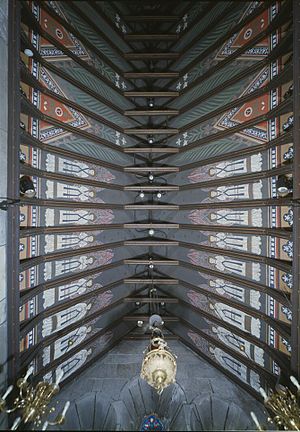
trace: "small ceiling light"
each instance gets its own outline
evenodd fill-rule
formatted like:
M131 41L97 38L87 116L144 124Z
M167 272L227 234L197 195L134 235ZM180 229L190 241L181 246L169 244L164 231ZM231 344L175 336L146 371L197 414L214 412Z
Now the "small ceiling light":
M161 302L160 304L161 306L165 306L165 302Z
M140 327L142 327L144 323L142 320L138 320L137 322L137 326Z
M154 98L152 97L151 96L148 100L148 106L149 108L153 108L154 106Z
M162 198L162 193L161 192L157 192L156 195L157 198L160 199Z
M245 346L244 345L240 345L239 349L240 347L240 351L246 352L245 351Z
M151 172L150 174L149 172L148 177L149 182L153 182L154 180L154 176Z
M145 196L145 194L142 190L139 194L139 196L142 200Z
M150 236L154 236L155 232L153 228L149 229L148 233L149 235Z
M34 55L33 51L31 49L27 48L24 50L24 54L28 57L33 57Z
M148 135L147 139L149 144L153 144L154 143L154 139L152 135Z
M135 303L136 306L140 306L140 302L138 301L136 302Z
M277 179L276 185L277 193L279 197L284 197L291 193L293 189L293 182L292 178L286 177L288 176L280 175L282 176L278 176L278 181Z
M151 258L150 260L149 258L149 263L148 268L150 269L154 269L154 265Z
M28 176L22 176L20 179L20 194L26 197L27 198L33 198L36 194L36 193L32 179Z

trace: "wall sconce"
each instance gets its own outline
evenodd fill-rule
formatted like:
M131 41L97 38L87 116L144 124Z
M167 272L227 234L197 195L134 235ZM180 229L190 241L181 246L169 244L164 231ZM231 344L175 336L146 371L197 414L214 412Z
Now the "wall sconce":
M277 180L276 183L276 187L278 196L280 197L284 197L292 193L293 189L293 182L292 178L288 177L284 175L280 175Z
M149 236L154 236L155 232L153 228L150 228L148 231Z
M28 176L22 176L20 179L20 194L26 197L27 198L31 198L35 197L36 193L32 179Z
M145 196L145 194L142 190L139 194L139 196L142 200Z
M59 391L59 383L63 376L63 372L59 374L54 384L45 381L41 381L34 387L28 383L28 378L33 372L33 367L30 367L24 377L17 380L16 386L19 390L19 394L14 400L12 409L7 408L6 401L7 396L12 392L14 386L10 385L0 400L0 412L10 413L20 409L20 416L16 418L10 430L15 430L19 428L21 424L25 425L30 424L39 428L43 423L42 430L46 430L49 425L60 425L64 423L65 417L70 404L69 400L67 401L61 413L57 415L54 421L43 421L42 418L49 415L55 411L55 407L50 407L48 406L51 400Z

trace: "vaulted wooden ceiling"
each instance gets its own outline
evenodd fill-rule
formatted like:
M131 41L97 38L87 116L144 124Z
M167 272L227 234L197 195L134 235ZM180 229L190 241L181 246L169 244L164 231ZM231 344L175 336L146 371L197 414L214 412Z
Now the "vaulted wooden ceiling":
M34 361L37 376L52 377L63 369L65 383L126 336L144 338L149 314L156 312L163 316L166 334L178 338L257 397L260 385L268 390L279 377L288 373L291 353L292 223L291 196L279 198L276 191L276 178L292 173L292 129L283 127L294 110L290 88L293 74L291 61L292 45L291 2L215 1L38 1L21 3L21 119L25 126L20 132L20 174L32 176L37 193L34 199L22 198L20 236L20 356L23 367ZM27 47L33 52L33 58L23 55ZM143 328L137 328L137 321L144 321Z

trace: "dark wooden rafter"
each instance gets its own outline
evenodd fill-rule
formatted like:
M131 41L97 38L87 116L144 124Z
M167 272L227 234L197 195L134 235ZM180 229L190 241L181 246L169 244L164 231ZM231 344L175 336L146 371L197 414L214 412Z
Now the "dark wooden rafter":
M123 265L123 261L121 260L109 264L103 265L100 267L90 269L75 273L70 274L70 275L58 278L45 282L43 282L33 287L22 290L20 294L22 298L30 298L37 295L45 290L66 284L77 280L83 277L87 277L95 275L100 272L102 273L107 270L113 269Z
M43 312L36 314L33 318L23 321L20 326L20 333L21 337L25 337L31 330L43 320L59 312L63 311L66 307L65 301L63 304L58 304L43 311ZM101 315L106 312L123 303L125 295L123 297L119 298L107 306L98 310L92 314L94 319L96 316ZM69 299L67 303L67 307L70 307L77 304L81 300L80 296L73 299ZM142 287L137 290L138 291L132 290L131 295L134 293L139 293L146 289L146 287ZM95 292L94 296L90 295L89 298L97 296ZM50 339L54 335L49 335ZM65 333L68 333L69 329L68 327L68 331ZM43 338L43 342L46 338ZM64 327L63 331L66 329ZM91 319L87 320L90 321Z
M181 325L182 324L207 341L211 344L219 348L223 351L239 361L266 379L270 384L274 386L278 378L279 377L264 367L258 364L253 360L249 358L237 351L231 348L218 339L195 327L187 321L178 316Z
M288 239L292 238L292 230L289 228L271 228L239 226L216 225L212 224L207 225L203 224L182 224L158 221L154 221L150 223L137 222L130 222L122 224L104 224L82 225L72 226L74 225L64 225L45 227L47 226L33 227L20 227L20 234L22 238L33 235L53 234L58 233L86 232L94 231L120 229L148 229L152 228L157 229L174 229L204 231L236 233L240 234L257 235L277 237Z
M175 211L184 210L206 209L215 208L213 209L233 208L251 208L255 207L286 206L292 205L292 199L287 197L285 198L251 199L247 200L240 200L221 202L209 202L197 204L188 204L180 205L164 203L165 204L151 204L146 202L141 204L115 204L91 202L87 202L68 200L55 199L25 198L21 198L20 202L25 205L40 206L45 206L51 208L55 207L72 208L110 209L119 210L177 210Z
M197 265L192 264L184 261L180 261L180 263L183 267L188 268L191 270L224 280L224 281L236 284L246 288L261 292L266 294L275 299L280 303L285 306L290 307L289 294L283 291L271 288L268 286L249 279L212 269L203 266ZM165 277L169 277L170 276L160 271L156 270L156 273L160 274Z
M122 115L123 110L115 105L110 101L101 96L101 95L85 85L84 84L68 74L63 70L55 66L54 64L47 61L42 57L29 40L24 33L21 33L21 38L25 46L29 48L34 54L33 58L38 62L44 67L58 76L62 78L66 81L70 83L88 95L89 95L100 102L106 105L113 110Z
M27 175L31 176L35 176L43 178L50 179L58 181L75 183L79 184L88 185L92 187L108 189L115 190L123 190L123 186L116 184L112 183L102 182L92 179L63 174L55 172L41 170L24 163L20 163L20 172Z
M52 91L47 88L42 84L35 78L33 76L26 67L22 64L21 71L21 79L24 83L45 95L49 96L55 100L62 103L67 106L72 108L87 116L92 118L96 121L122 133L123 132L123 128L116 124L108 120L104 117L95 112L91 111L85 107ZM131 121L135 124L137 123L134 120Z
M21 144L27 145L34 148L37 148L48 153L54 154L59 156L68 158L79 159L84 162L110 169L123 172L123 168L122 166L105 161L89 156L59 147L54 146L48 143L43 142L34 137L27 132L22 130L20 136Z
M120 96L124 93L117 87L104 75L99 72L95 67L83 60L75 54L73 52L43 29L34 16L25 2L21 2L24 8L24 13L22 14L22 18L25 24L26 24L33 30L62 52L80 66L95 77L102 81ZM115 66L113 71L120 71Z
M267 266L273 267L279 269L284 272L291 272L291 262L286 260L272 258L265 256L243 251L243 257L248 260L252 262L258 262ZM179 241L179 246L185 248L196 250L213 254L220 254L230 257L241 258L241 251L226 249L198 244L191 243Z
M222 327L228 330L234 334L243 338L251 343L255 346L257 346L265 351L270 357L274 359L283 370L287 371L288 367L289 357L271 346L267 343L248 332L237 327L225 321L220 318L200 309L181 299L179 299L179 304L189 309L205 319ZM160 291L167 295L168 294L165 289L159 288ZM167 309L170 314L171 311Z
M290 112L292 109L292 103L290 99L288 99L283 101L276 107L271 110L267 113L254 118L225 130L220 131L206 136L188 144L187 146L179 148L179 153L183 153L202 146L207 144L229 136L241 131L242 130L260 123L271 119L279 115ZM163 156L159 158L162 159L168 156Z
M280 73L274 78L269 81L266 85L255 90L229 102L206 114L196 120L191 122L180 128L181 133L200 124L209 120L234 108L241 106L245 103L255 99L286 83L292 80L292 69L289 65ZM198 106L198 100L193 102L192 101L193 106ZM178 115L181 115L182 110L181 108ZM182 111L186 112L185 106ZM175 116L172 120L176 120Z
M180 186L180 191L196 189L201 188L207 188L216 186L218 187L223 185L238 184L251 183L260 180L280 175L292 173L293 166L292 163L287 163L272 169L268 170L254 172L238 175L234 175L229 177L218 179L212 179L204 181L197 183L186 184Z
M273 147L277 147L288 143L292 143L292 136L291 132L286 132L288 133L283 133L274 139L267 142L251 146L245 148L232 151L211 157L202 159L198 161L183 165L179 167L180 172L193 169L211 164L233 159L241 157L241 152L242 150L243 156L247 156L261 152L267 151Z
M179 280L179 285L191 290L195 291L201 294L207 298L207 300L213 299L227 305L235 308L255 318L257 318L264 322L273 328L281 335L285 338L290 338L291 326L271 317L270 316L251 307L247 305L225 297L214 292L186 282L180 279ZM198 308L200 313L203 310ZM178 297L177 297L180 301L182 300Z
M5 136L3 131L3 149L5 149L7 139L7 156L3 150L3 163L7 162L7 173L1 174L7 178L7 197L19 199L19 149L20 141L19 130L20 112L19 89L20 76L18 66L18 54L20 47L20 3L16 0L12 0L6 3L7 9L7 15L3 15L3 34L7 38L7 42L1 42L6 46L2 52L5 56L7 48L7 58L2 65L4 74L5 69L7 66L7 83L2 83L7 86L7 100L2 101L3 105L7 104L7 138ZM6 364L2 366L3 379L7 379L8 384L14 384L19 374L20 365L19 350L19 301L20 297L19 284L19 210L16 205L8 206L7 219L3 218L2 220L7 222L7 228L3 226L3 230L7 229L6 250L3 250L3 256L6 260L5 264L7 275L6 287L4 279L2 289L5 294L7 303L7 312L3 317L7 322L7 330L3 334L2 344L7 344L7 353L5 347L3 354L7 356ZM4 117L6 108L1 112Z
M292 347L291 360L291 369L296 376L300 378L300 355L299 351L300 337L300 249L300 152L299 148L300 144L300 119L299 115L300 109L300 6L299 1L293 1L293 8L294 29L293 40L293 83L294 87L293 92L294 123L293 130L294 154L293 187L293 195L294 199L293 212L293 245L294 249L293 270L292 310L293 315L292 324L292 338L291 343Z
M22 96L21 104L21 108L23 113L29 115L56 126L73 133L79 136L87 139L97 144L111 149L117 151L115 152L123 153L123 148L107 140L93 134L84 130L82 130L69 124L59 121L54 118L43 113L36 107L26 97Z
M185 94L197 85L202 82L209 77L210 77L216 72L221 70L228 64L239 57L273 32L279 27L284 25L292 18L291 14L291 10L287 5L275 18L264 31L260 32L257 36L254 37L248 42L241 47L234 51L234 52L198 77L185 89L180 94ZM199 55L200 61L197 57L193 62L193 64L199 63L202 59L201 55ZM286 4L291 4L289 0L288 0ZM188 70L192 69L190 64ZM173 82L168 85L170 87L173 83Z
M211 53L219 47L229 39L237 32L241 30L244 26L250 22L258 16L269 7L270 7L271 1L266 1L259 7L254 9L252 13L248 15L223 35L214 43L207 48L201 55L197 57L196 62L197 63L204 59ZM180 54L179 61L185 55L187 51L194 47L195 45L201 38L206 36L220 21L220 16L217 16L215 20L209 24L210 25L203 29L203 31L190 41L188 45L185 46L183 51ZM232 4L222 13L222 18L232 11ZM181 73L183 76L190 68L192 64L188 64L187 67L182 70ZM175 62L169 66L174 67L177 62ZM212 8L214 5L212 2L211 4ZM212 9L208 8L208 12ZM185 30L190 30L190 28ZM204 14L201 18L203 18Z
M123 333L121 332L117 338L113 342L108 344L101 352L92 358L88 361L76 371L78 375L86 370L93 364L101 358L123 340L127 336L129 335L133 328L129 328ZM98 332L90 338L82 343L72 350L72 356L78 352L85 347L106 333L107 331L112 330L116 327L118 323L114 322L112 326L108 326ZM71 356L64 355L50 363L45 369L42 373L49 372ZM60 384L60 388L67 384L74 379L74 376L69 376ZM42 378L42 374L40 372L34 379Z
M73 26L56 13L56 12L43 1L37 0L38 5L50 15L66 29L72 33L75 36L87 47L103 61L110 67L120 75L123 76L123 71L118 68L109 58L105 56L101 50L100 50L91 42L79 31ZM123 53L115 43L103 32L101 32L97 27L97 33L109 46L112 50L118 53L118 55L123 57ZM67 2L71 7L78 15L82 19L87 22L91 28L91 23L94 25L90 19L70 1ZM96 26L92 29L95 30Z
M94 341L110 330L117 326L120 322L114 321L113 323L108 325L89 338L79 344L57 359L52 362L45 368L36 375L38 376L43 375L62 362L77 353L87 345ZM30 349L25 351L22 355L22 365L27 365L39 354L42 349L48 346L55 341L55 340L49 338L47 341L43 340ZM122 303L120 300L119 304L115 303L107 307L104 313L120 305ZM62 332L56 337L61 337L68 333L70 330L68 327L67 332ZM90 321L86 319L86 324ZM137 309L137 307L134 308Z
M180 111L183 113L193 108L215 95L224 90L232 85L253 74L267 66L271 62L276 59L281 55L284 55L286 51L290 49L292 39L291 34L287 34L279 43L266 57L261 60L256 62L247 68L245 68L238 72L232 77L231 77L220 84L214 87L195 99L181 107ZM286 65L283 70L289 68L289 65Z

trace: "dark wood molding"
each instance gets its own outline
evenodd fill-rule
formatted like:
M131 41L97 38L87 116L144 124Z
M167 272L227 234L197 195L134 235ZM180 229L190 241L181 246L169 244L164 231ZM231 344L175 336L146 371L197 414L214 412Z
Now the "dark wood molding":
M122 166L98 159L79 153L59 147L57 147L48 143L43 142L34 137L26 131L21 131L20 139L21 143L29 146L34 147L46 152L55 154L62 157L78 159L87 163L94 164L98 166L110 169L123 172L123 168Z
M294 164L293 177L293 197L295 200L293 207L293 246L294 250L293 269L292 310L293 315L292 322L292 333L291 344L292 348L291 359L291 369L295 376L300 377L300 353L299 349L300 343L300 258L300 113L300 25L300 0L293 0L293 17L294 21L293 32L293 85L293 104L294 102L293 111L294 120L293 133Z
M19 151L20 137L19 133L20 115L19 87L20 77L20 73L18 59L18 55L20 48L20 2L16 0L11 0L7 2L8 6L8 17L3 16L3 30L5 36L6 28L8 24L7 33L7 74L8 78L7 85L7 97L8 103L7 110L8 114L7 121L8 128L7 141L7 197L18 200L20 192L19 179ZM8 384L14 384L19 374L20 365L19 350L19 303L20 299L19 282L19 209L17 204L8 206L7 229L7 249L6 253L7 259L6 267L7 275L7 287L3 286L3 289L7 290L7 337L3 331L4 340L2 340L2 344L7 343L7 365L1 365L7 368L7 378ZM6 44L3 39L2 44ZM5 69L5 60L3 66ZM5 134L2 139L5 140Z

